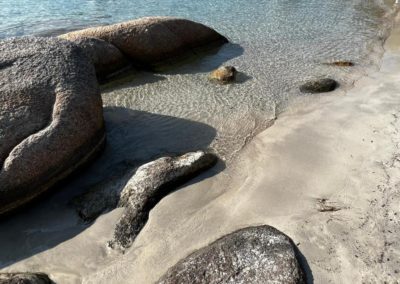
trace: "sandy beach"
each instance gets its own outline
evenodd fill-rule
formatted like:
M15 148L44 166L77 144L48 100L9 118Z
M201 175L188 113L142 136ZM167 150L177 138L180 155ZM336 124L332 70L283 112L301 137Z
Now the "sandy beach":
M108 283L117 277L119 284L129 276L134 283L150 283L156 280L171 266L194 250L206 245L224 234L249 225L267 224L275 227L289 235L299 247L309 268L310 283L395 283L400 277L399 265L400 243L398 237L400 231L398 205L400 197L399 122L400 64L400 29L398 21L385 45L385 51L380 70L356 82L355 87L344 95L336 93L321 96L317 102L303 102L279 116L274 126L261 133L244 149L235 165L218 175L186 187L165 198L152 212L149 222L141 233L132 250L104 270L85 278L87 283Z
M289 109L278 115L274 125L259 134L241 150L237 158L223 171L217 166L166 197L151 211L149 220L130 249L123 254L109 249L105 244L111 238L114 227L123 210L117 209L101 216L91 225L83 224L67 202L76 192L60 193L21 214L0 223L0 272L39 271L47 273L57 283L153 283L177 262L192 252L237 229L253 225L271 225L291 237L300 250L310 283L396 283L400 277L400 214L399 210L400 190L400 17L397 16L390 36L384 45L385 51L379 69L358 80L353 88L345 93L340 90L311 99L306 97L290 105Z

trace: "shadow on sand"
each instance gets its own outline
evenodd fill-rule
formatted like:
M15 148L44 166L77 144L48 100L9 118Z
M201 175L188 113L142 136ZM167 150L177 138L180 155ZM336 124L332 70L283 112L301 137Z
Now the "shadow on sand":
M298 247L299 246L294 245L295 250L297 254L300 264L305 274L307 284L313 284L314 282L314 278L312 272L312 271L307 260L303 254Z
M190 57L184 61L180 61L174 64L170 64L165 68L159 68L164 73L172 75L179 74L188 74L207 73L212 71L230 60L240 56L244 53L243 47L238 44L232 43L227 43L213 50L199 51L194 57Z
M137 166L161 156L179 154L208 148L216 135L216 130L208 125L198 122L119 107L104 107L104 113L107 135L107 144L102 154L90 165L56 187L42 199L7 218L0 221L0 270L17 262L50 249L78 235L90 226L81 222L70 202L73 197L83 193L92 185L106 179L118 176L132 166ZM132 70L120 77L102 86L102 90L130 87L165 80L164 74L191 74L209 72L215 69L227 61L243 54L243 48L236 44L228 43L219 48L206 52L199 52L196 56L170 66L159 73L138 71ZM188 184L195 183L221 172L226 167L221 160L216 166L192 180ZM250 78L245 76L243 80Z
M65 183L55 188L51 194L20 212L0 221L0 270L14 263L54 247L61 243L74 237L90 226L80 222L74 209L70 206L69 201L75 196L84 192L90 185L113 176L133 165L141 164L158 157L170 154L177 154L202 149L207 149L216 135L216 130L205 124L188 120L118 107L105 107L104 112L107 131L107 144L101 156L81 173L74 176ZM196 181L209 177L223 170L224 166L220 162L217 167L196 178Z
M209 73L222 65L226 62L243 54L244 50L239 44L228 43L220 47L201 51L200 51L193 56L190 56L183 60L167 62L167 64L158 67L153 70L149 71L132 68L121 73L110 81L106 81L102 83L101 87L103 91L117 90L127 88L132 88L140 85L149 84L165 80L167 75L181 75L190 74ZM239 71L236 83L243 83L251 78L253 78Z

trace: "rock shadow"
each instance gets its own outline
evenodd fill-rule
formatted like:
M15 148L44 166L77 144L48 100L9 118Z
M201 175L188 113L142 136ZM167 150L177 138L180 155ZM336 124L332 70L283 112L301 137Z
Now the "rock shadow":
M123 160L125 161L146 162L165 155L174 155L199 150L203 150L207 149L217 134L216 129L208 125L198 122L164 115L160 115L121 107L104 107L104 115L106 123L106 129L108 142L105 151L98 164L104 164L108 161L119 162Z
M239 71L236 76L236 80L235 83L241 84L247 82L249 80L253 79L253 77L248 75L245 73Z
M88 190L93 184L119 175L132 166L137 166L161 156L183 153L201 149L207 149L216 135L216 130L209 125L189 120L119 107L105 107L104 111L107 133L107 144L101 156L84 170L69 179L55 188L44 198L15 214L0 221L0 241L2 249L0 251L0 270L17 262L55 247L60 244L75 237L90 226L80 221L79 217L70 202L74 197ZM196 182L222 171L224 167L219 165L218 170L213 169L212 172L206 172L203 177L197 177Z
M299 246L294 245L294 247L298 257L298 259L303 270L305 274L306 282L308 284L312 284L314 283L314 279L311 268L310 267L306 258L303 254L298 247Z
M135 87L141 85L154 83L159 81L166 80L165 75L182 75L189 74L208 73L214 70L226 62L243 54L244 50L239 44L228 43L223 46L211 49L201 50L197 51L196 54L177 61L172 61L152 70L144 70L132 68L122 72L118 76L114 76L112 79L102 82L101 88L103 91L116 90ZM239 71L237 78L236 83L242 83L253 78Z
M205 73L210 72L214 70L230 60L240 56L244 53L244 48L238 44L232 43L226 43L220 47L213 49L205 51L200 51L196 53L196 56L188 58L187 60L178 62L167 67L159 70L161 74L162 73L171 75L186 74L190 74Z
M118 90L126 88L131 88L147 84L151 84L160 81L166 80L165 76L144 71L139 71L135 69L131 68L123 72L109 80L104 81L100 86L102 92L105 92L113 90Z

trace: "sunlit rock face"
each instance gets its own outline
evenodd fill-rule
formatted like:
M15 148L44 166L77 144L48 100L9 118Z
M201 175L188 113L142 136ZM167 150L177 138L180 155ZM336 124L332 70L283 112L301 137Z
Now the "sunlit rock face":
M59 37L70 40L74 40L84 38L95 38L100 39L112 44L133 61L137 65L151 67L176 57L180 57L184 54L189 53L195 53L195 49L205 46L222 44L227 42L226 38L207 26L188 20L169 17L148 17L112 25L90 28L65 34Z
M305 283L305 275L299 262L297 253L294 245L290 238L271 226L258 226L245 228L225 236L211 244L193 253L170 269L157 283L161 284L184 283Z
M105 139L103 119L102 102L93 65L84 53L78 46L63 40L46 38L25 37L16 39L10 39L0 42L0 202L0 215L17 208L38 196L71 173L78 167L91 159L101 148Z
M0 283L9 284L50 284L54 283L46 274L40 273L0 273Z

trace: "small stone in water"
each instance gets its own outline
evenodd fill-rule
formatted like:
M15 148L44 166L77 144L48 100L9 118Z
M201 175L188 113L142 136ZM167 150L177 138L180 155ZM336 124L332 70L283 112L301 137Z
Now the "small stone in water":
M306 83L300 86L300 91L304 93L317 93L330 92L334 90L335 90L338 85L338 84L335 80L328 78L325 78L321 79L317 79L313 81L306 82Z
M236 76L237 72L236 68L232 66L222 66L212 72L211 73L208 78L212 81L215 81L224 84L235 81Z
M326 65L331 65L341 67L350 67L356 65L353 62L349 61L336 61L332 62L323 63Z

